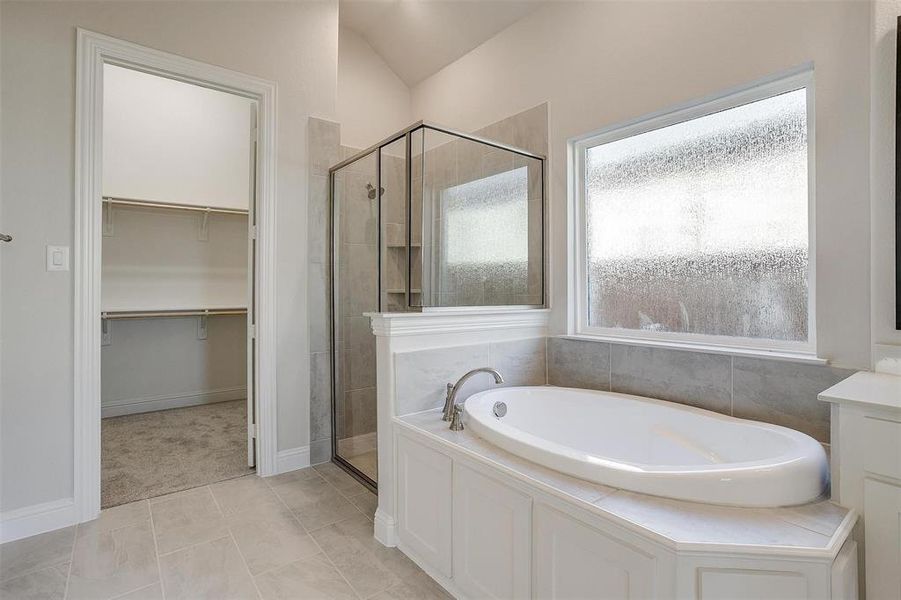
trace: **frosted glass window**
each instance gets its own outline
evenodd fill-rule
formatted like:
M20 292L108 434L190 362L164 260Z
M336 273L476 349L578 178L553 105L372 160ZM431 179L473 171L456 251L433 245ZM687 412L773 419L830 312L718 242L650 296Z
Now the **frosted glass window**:
M445 227L444 233L446 260L448 265L525 265L528 260L528 167L521 167L444 189L442 193Z
M808 340L808 146L806 89L799 89L639 134L584 148L584 184L588 327L803 342Z

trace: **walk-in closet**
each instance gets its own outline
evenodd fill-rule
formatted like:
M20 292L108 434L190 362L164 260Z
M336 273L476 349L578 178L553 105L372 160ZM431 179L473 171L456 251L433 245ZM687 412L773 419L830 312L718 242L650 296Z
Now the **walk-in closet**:
M119 66L104 66L102 181L103 185L101 291L101 503L103 508L253 473L253 341L255 101L241 96Z

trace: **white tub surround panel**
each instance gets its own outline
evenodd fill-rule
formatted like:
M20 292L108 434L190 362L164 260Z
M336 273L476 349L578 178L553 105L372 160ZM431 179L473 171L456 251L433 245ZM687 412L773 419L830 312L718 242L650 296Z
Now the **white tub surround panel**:
M544 344L549 314L548 309L495 309L436 310L419 313L371 313L372 328L376 338L377 386L377 423L379 458L379 501L375 519L375 538L386 546L396 546L396 532L397 506L395 501L396 473L393 421L397 415L443 406L446 383L455 381L470 369L489 365L496 360L498 364L508 364L511 381L526 381L545 382ZM466 395L485 389L489 385L486 380L474 378L467 384Z
M832 405L832 491L834 500L857 510L863 516L864 550L862 561L865 565L867 598L895 598L901 596L901 376L884 373L859 372L819 394L819 399Z
M856 589L856 544L849 538L857 513L825 500L790 508L735 508L672 500L625 491L570 477L515 456L479 438L470 430L451 432L436 410L393 419L397 466L427 461L441 465L426 482L419 479L415 470L399 468L396 486L399 507L429 507L430 520L423 519L416 511L398 511L398 547L458 598L542 597L695 598L706 600L733 598L854 598L848 592ZM435 524L435 515L451 514L442 527Z

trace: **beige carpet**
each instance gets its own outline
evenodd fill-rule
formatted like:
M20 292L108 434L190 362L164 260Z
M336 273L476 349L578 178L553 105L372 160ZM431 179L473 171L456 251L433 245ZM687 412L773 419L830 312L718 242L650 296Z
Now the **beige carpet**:
M104 508L241 476L254 472L247 465L246 400L238 400L200 406L103 419L101 433L102 468L101 477L101 504Z

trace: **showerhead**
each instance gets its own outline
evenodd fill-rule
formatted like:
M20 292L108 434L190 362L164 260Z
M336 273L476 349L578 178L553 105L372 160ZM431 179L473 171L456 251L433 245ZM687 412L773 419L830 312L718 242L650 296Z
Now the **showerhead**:
M368 199L372 200L376 199L376 192L375 187L370 183L366 183L366 187L368 191ZM380 196L385 193L383 186L379 191Z

